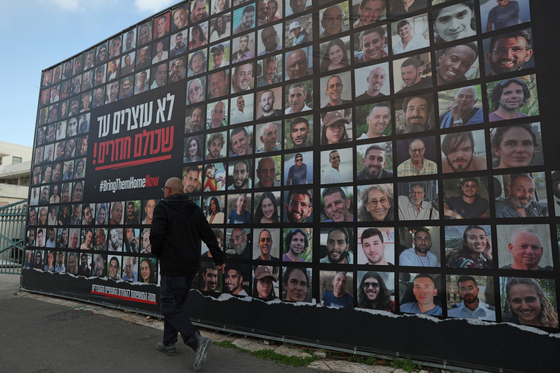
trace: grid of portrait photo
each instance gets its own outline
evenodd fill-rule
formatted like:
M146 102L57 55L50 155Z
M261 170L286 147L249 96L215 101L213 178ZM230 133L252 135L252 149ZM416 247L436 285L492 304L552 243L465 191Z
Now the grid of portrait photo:
M204 242L201 248L202 263L194 287L206 294L219 293L296 302L314 302L333 308L356 308L514 323L547 328L558 328L555 273L558 262L556 225L549 217L560 214L560 173L545 171L536 74L529 0L345 0L194 0L181 4L43 73L29 213L30 263L30 267L58 271L60 262L67 272L80 275L82 266L96 275L132 281L157 283L157 263L149 248L149 216L157 199L86 204L82 200L90 110L152 90L185 90L184 123L174 123L183 134L182 162L172 164L187 193L204 211L226 257L225 276L218 271ZM97 272L97 254L103 270Z

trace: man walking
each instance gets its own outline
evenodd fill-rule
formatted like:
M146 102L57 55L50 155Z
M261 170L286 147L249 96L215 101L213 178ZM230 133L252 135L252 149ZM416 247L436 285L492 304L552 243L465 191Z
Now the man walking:
M163 342L158 343L157 349L171 356L176 355L175 343L177 339L177 334L181 333L184 343L196 351L193 371L199 371L202 362L206 360L208 350L213 342L210 338L202 337L199 332L191 323L184 309L188 294L199 267L200 257L200 239L205 242L212 254L213 259L218 269L224 274L223 256L215 236L207 221L201 208L191 201L187 196L182 194L183 187L180 178L173 177L167 180L163 189L164 197L155 208L150 237L152 248L152 253L159 258L161 270L161 288L160 292L161 310L164 320L164 333Z

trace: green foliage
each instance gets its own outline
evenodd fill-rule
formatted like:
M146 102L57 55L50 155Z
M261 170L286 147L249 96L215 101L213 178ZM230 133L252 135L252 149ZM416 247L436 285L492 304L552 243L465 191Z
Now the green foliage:
M294 356L288 356L276 353L273 349L267 349L265 350L259 350L251 353L252 355L262 359L272 360L276 362L297 367L307 366L314 361L320 359L314 355L303 358Z
M238 349L238 348L232 341L228 340L225 340L221 342L214 342L212 343L221 347L228 348Z
M407 359L399 359L397 358L390 363L390 367L402 369L408 372L418 371L422 369L421 365L413 362L410 357L405 358Z
M354 355L348 359L349 362L353 362L361 364L372 365L377 365L376 361L377 361L376 355L372 355L367 357L358 355Z

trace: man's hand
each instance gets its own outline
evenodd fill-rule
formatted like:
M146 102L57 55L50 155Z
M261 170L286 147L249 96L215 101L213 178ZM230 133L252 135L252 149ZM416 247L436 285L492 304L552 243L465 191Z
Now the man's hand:
M225 263L223 263L220 265L215 266L219 269L222 274L225 274Z

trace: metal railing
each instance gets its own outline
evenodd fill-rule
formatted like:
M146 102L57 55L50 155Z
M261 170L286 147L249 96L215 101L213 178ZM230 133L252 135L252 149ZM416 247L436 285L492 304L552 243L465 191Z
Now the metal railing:
M18 275L21 274L21 269L24 258L23 251L25 237L25 233L27 210L27 199L11 204L0 208L0 273L14 274Z

